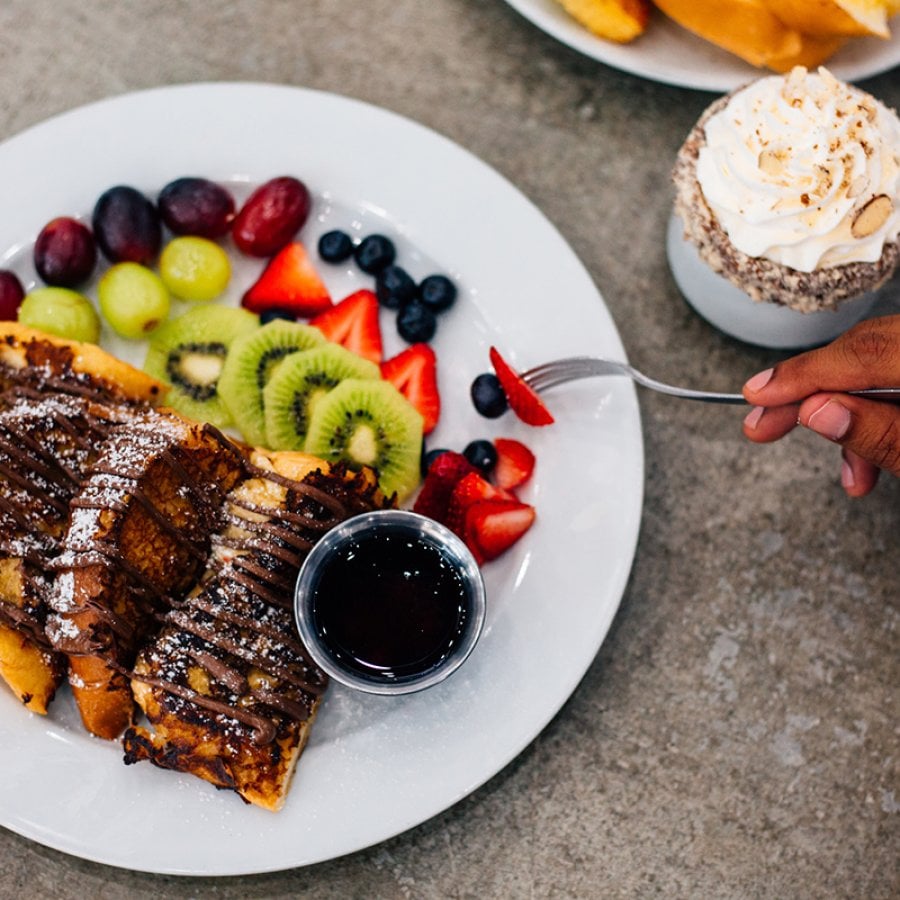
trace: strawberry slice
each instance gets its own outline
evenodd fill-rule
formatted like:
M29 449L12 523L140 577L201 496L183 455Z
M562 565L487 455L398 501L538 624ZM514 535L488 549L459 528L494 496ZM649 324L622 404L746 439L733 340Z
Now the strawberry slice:
M514 500L494 499L485 499L472 504L466 511L465 524L466 541L476 558L487 561L495 559L511 547L527 532L534 522L536 515L534 507Z
M310 324L315 326L330 340L363 357L379 364L382 359L382 339L378 317L379 305L375 293L365 288L352 293L335 305L311 319Z
M314 267L303 244L299 242L292 242L279 251L268 263L257 280L245 293L241 304L250 311L258 313L271 309L285 310L300 318L315 316L332 307L333 303L327 288Z
M462 538L466 539L466 515L469 508L477 502L488 499L494 499L515 500L512 494L493 485L477 471L471 471L463 476L453 488L448 505L445 524Z
M467 474L476 470L461 453L449 450L437 457L432 463L423 482L421 489L413 505L413 511L445 524L452 493L457 483Z
M532 475L536 461L535 455L528 447L518 440L506 438L496 438L493 443L497 451L497 460L491 476L493 482L496 486L505 490L511 491L525 483Z
M490 359L502 388L506 394L511 409L524 423L535 426L551 425L555 420L538 395L502 357L495 347L490 347Z
M424 343L415 343L380 365L382 377L393 384L416 408L424 418L423 433L428 434L435 428L440 414L440 398L438 390L436 368L436 356L431 347Z

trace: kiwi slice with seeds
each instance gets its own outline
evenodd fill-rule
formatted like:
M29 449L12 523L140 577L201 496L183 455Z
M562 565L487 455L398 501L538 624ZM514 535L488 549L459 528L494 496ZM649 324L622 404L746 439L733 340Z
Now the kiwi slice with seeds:
M263 391L263 400L266 436L269 447L280 450L302 450L312 411L320 399L339 383L348 378L368 379L381 377L379 366L336 344L328 342L287 356L276 369Z
M410 495L417 485L420 477L420 458L423 434L423 420L421 415L391 383L380 379L349 379L342 381L315 404L311 414L304 450L330 462L344 461L349 467L356 469L367 466L376 470L381 489L388 496L396 492L398 502Z
M236 425L247 442L257 446L266 446L263 390L284 358L296 352L309 349L325 341L324 337L318 329L308 325L276 318L251 333L242 336L233 343L226 358L219 382L219 392Z
M192 307L182 315L168 321L155 330L149 342L144 368L146 372L171 386L165 398L166 404L192 419L213 424L221 428L231 424L232 418L218 391L218 382L230 347L239 336L258 331L259 317L245 309L204 304Z

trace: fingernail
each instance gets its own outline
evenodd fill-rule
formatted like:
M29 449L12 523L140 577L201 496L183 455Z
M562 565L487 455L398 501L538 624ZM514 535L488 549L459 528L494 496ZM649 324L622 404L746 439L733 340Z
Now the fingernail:
M767 385L771 379L774 373L774 368L769 368L754 375L745 383L745 387L754 392L759 391Z
M834 400L829 400L809 416L807 427L819 434L833 441L837 441L845 435L851 425L851 416L849 410Z
M852 467L846 460L843 460L841 470L841 484L844 489L849 489L855 486L855 479Z
M765 411L765 407L753 407L744 419L744 424L748 429L753 430L756 428Z

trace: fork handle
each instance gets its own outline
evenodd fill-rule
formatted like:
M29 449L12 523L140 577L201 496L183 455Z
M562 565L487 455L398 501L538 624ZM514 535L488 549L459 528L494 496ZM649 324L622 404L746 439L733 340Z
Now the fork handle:
M653 388L658 392L666 393L683 398L706 402L737 405L748 403L742 394L721 393L697 391L693 391L689 389L681 389L669 391L665 390L663 386L658 383ZM900 388L872 388L868 389L853 390L844 392L850 395L870 399L880 400L888 402L900 403Z

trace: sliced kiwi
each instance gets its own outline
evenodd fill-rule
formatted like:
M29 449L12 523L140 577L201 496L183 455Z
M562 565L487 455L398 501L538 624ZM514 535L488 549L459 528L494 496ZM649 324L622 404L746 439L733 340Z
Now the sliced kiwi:
M268 446L280 450L303 450L311 412L320 399L339 383L347 378L368 379L381 377L378 365L351 352L339 345L329 342L285 357L263 390L264 417Z
M314 327L282 319L275 319L250 334L244 335L234 342L226 358L219 383L220 394L235 423L248 443L259 446L266 445L263 390L276 369L287 355L311 348L325 340L320 331Z
M259 317L245 309L208 304L191 307L185 314L165 323L154 331L149 343L143 369L149 374L171 385L165 403L191 418L223 427L230 425L232 418L218 391L218 382L230 347L240 336L258 331Z
M378 379L364 380L351 378L343 380L316 403L312 411L304 449L330 462L344 461L352 468L371 467L377 471L380 487L387 496L395 493L400 501L414 491L419 479L423 420L421 415L391 383Z

